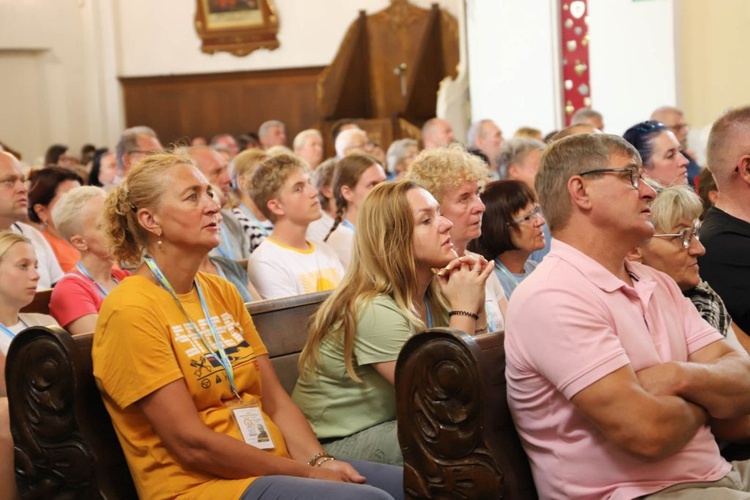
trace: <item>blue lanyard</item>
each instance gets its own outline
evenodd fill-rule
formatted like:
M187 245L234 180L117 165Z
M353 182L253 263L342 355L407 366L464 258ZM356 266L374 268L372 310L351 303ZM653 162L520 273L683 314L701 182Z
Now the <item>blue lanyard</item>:
M230 243L226 234L226 226L220 227L220 232L222 240L222 244L219 247L219 251L223 257L228 258L231 260L235 260L233 251L231 247ZM225 246L226 251L221 248Z
M433 328L434 324L433 323L433 319L431 309L429 302L425 296L424 301L427 318L427 324L428 328Z
M263 223L256 217L246 205L240 203L239 207L242 211L252 223L253 225L259 229L263 236L267 237L269 234L267 229Z
M108 291L100 284L94 280L94 279L82 264L79 260L76 266L79 272L87 278L92 281L92 282L99 290L100 294L104 299L108 295ZM114 284L119 284L119 281L112 276L112 280L116 283Z
M0 323L0 330L1 330L12 339L17 335L7 327L4 324ZM24 327L28 327L28 326L19 316L19 321Z
M341 224L350 229L353 231L355 231L355 226L349 221L345 219L343 219L341 223Z
M225 272L223 270L219 264L215 262L213 262L214 266L217 270L217 271L222 278L227 279Z
M0 330L1 330L12 339L15 337L15 332L14 334L11 330L1 323L0 324Z
M515 277L499 260L500 259L494 259L495 267L508 277L517 287L519 284L519 282Z
M147 256L143 259L161 286L170 293L177 303L186 319L187 319L200 338L206 348L222 366L226 371L229 383L232 391L238 400L242 401L234 382L234 371L229 358L224 349L212 320L200 286L198 282L194 281L203 313L213 336L217 351L213 351L209 346L204 337L203 333L200 329L188 314L179 298L173 288L156 263L151 257Z

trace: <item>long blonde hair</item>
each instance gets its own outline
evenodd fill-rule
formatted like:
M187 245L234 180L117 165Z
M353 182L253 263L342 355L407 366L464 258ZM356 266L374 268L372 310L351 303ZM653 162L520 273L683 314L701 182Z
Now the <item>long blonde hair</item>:
M413 181L401 181L394 183L382 183L374 188L366 197L358 213L351 263L341 283L332 294L321 306L311 321L307 343L300 356L299 368L301 373L307 370L315 371L319 361L318 354L322 342L330 336L341 337L343 341L345 366L348 375L355 381L360 381L353 368L353 355L358 315L366 304L379 295L389 295L417 329L424 329L425 325L413 304L422 298L418 296L417 274L413 246L414 219L406 195L411 189L423 189ZM426 295L434 315L442 321L447 319L448 305L439 291L437 281L432 281Z

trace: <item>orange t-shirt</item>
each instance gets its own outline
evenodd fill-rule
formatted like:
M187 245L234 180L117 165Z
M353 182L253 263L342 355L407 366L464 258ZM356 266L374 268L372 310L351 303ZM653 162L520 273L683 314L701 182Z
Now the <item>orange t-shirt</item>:
M80 253L68 241L52 235L45 231L40 231L41 233L50 245L60 266L65 274L66 273L70 272L76 265L80 259Z
M131 276L110 293L103 303L99 314L92 351L95 378L116 431L140 497L152 499L181 498L238 498L255 478L226 479L184 468L170 453L144 416L133 404L174 380L184 379L201 420L214 431L242 440L242 436L225 402L234 400L225 370L208 352L204 343L192 328L172 296L161 287L140 276ZM260 401L262 392L260 371L256 359L267 352L239 295L230 283L215 276L198 272L197 278L218 334L234 368L235 383L245 402ZM190 293L179 295L184 308L202 331L209 347L214 350L213 337L204 318L197 292L194 288ZM289 457L285 442L278 427L263 413L266 426L276 447L268 453Z

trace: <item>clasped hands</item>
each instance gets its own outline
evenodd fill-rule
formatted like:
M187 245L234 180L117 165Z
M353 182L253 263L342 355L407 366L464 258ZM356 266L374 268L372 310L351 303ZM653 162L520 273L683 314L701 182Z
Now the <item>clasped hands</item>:
M493 271L493 264L480 256L475 257L466 255L452 260L444 267L436 271L436 277L443 293L452 309L477 312L483 309L485 298L485 282Z

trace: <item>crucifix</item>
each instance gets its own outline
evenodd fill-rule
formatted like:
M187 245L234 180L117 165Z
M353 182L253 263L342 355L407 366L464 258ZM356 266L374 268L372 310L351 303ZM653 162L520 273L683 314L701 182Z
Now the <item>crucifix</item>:
M393 73L400 78L400 85L402 97L406 97L407 90L406 73L407 68L407 64L402 62L394 68Z

